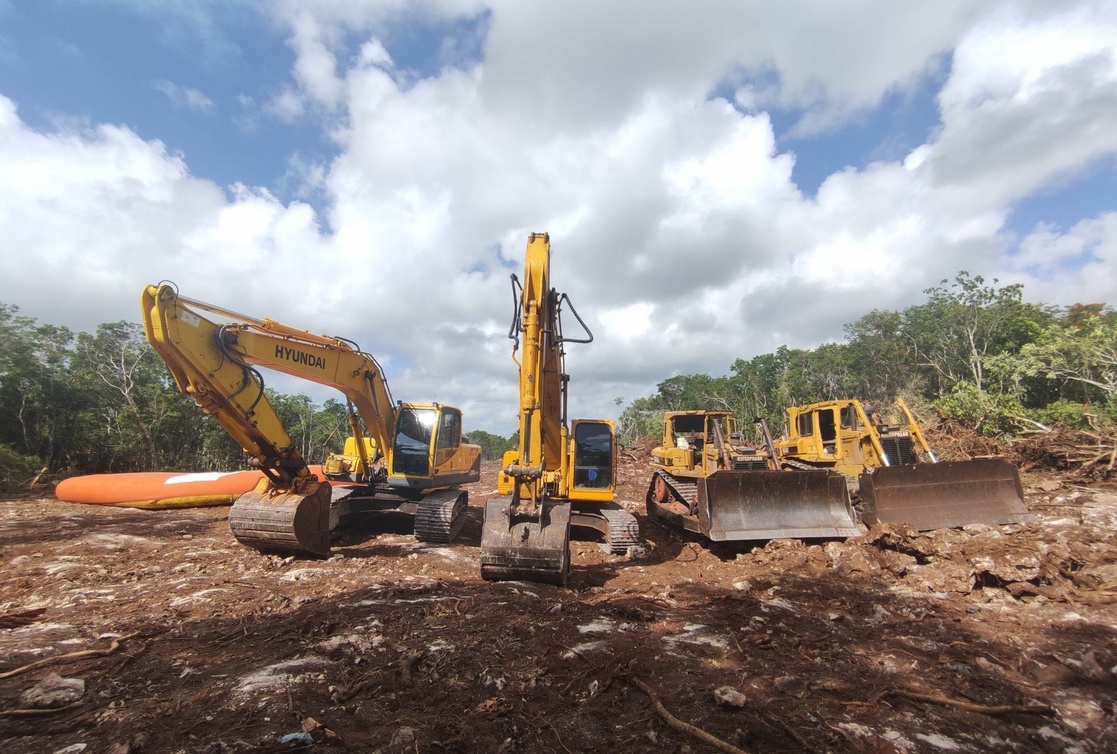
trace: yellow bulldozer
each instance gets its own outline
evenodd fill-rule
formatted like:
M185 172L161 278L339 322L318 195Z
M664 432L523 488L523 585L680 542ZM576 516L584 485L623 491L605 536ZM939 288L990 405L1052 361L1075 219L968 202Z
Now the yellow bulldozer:
M263 551L328 556L331 533L349 514L395 512L413 516L416 539L439 543L451 542L462 526L468 497L459 485L479 481L481 447L462 443L462 415L458 409L437 403L394 403L380 364L346 339L314 334L267 319L257 319L180 295L172 284L145 286L140 299L146 338L166 364L179 390L190 396L242 446L252 466L265 474L260 486L236 499L229 513L230 528L237 541ZM332 453L322 464L322 478L313 473L266 395L259 366L340 390L347 398L351 436L346 439L342 454Z
M856 492L862 520L869 526L879 522L908 523L922 531L977 523L994 524L1018 523L1034 519L1023 503L1023 491L1016 467L1002 458L985 458L941 463L930 447L916 418L901 398L887 416L869 404L853 399L827 401L788 408L788 437L773 444L781 467L794 470L830 469L846 475Z
M696 410L665 413L662 444L652 451L653 474L646 496L648 518L671 527L693 532L713 541L755 540L779 538L844 538L860 535L845 479L839 472L819 468L791 474L781 470L771 448L770 436L763 451L746 442L730 411ZM764 434L768 438L766 425L761 424Z

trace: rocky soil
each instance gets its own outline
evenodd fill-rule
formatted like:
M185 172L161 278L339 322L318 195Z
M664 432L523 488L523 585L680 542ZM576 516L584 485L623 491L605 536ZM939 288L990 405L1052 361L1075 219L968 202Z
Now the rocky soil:
M1035 524L916 533L901 527L877 527L846 542L779 541L713 546L680 538L645 521L642 501L650 469L630 455L621 469L621 500L639 516L649 551L639 560L606 555L592 542L572 543L574 570L569 587L481 581L477 564L483 501L495 492L496 465L488 463L481 483L472 486L469 522L453 547L417 545L404 521L380 518L346 530L328 561L265 556L235 543L228 531L224 508L142 511L65 504L51 497L0 501L0 747L5 752L205 752L713 752L1107 752L1117 750L1117 495L1113 489L1084 489L1047 476L1025 479Z

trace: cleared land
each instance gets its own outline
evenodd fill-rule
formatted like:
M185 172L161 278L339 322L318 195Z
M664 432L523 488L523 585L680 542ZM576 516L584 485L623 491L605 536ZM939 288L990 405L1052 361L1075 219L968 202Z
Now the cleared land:
M592 542L574 542L572 586L482 582L477 565L482 503L495 492L496 464L486 464L481 484L472 485L469 521L459 541L450 547L419 546L399 523L383 519L346 532L327 561L269 557L235 544L226 526L224 508L153 512L71 505L49 498L0 501L0 706L0 738L5 752L268 752L291 751L475 752L716 751L712 745L670 726L648 692L674 717L746 751L922 752L981 751L1107 752L1117 750L1117 493L1071 486L1051 477L1025 479L1036 524L919 533L880 526L859 539L810 545L791 540L721 548L684 540L645 522L642 500L651 469L631 456L624 461L620 499L639 516L650 553L637 561L604 554ZM22 695L52 673L85 682L82 696L61 709L33 709Z

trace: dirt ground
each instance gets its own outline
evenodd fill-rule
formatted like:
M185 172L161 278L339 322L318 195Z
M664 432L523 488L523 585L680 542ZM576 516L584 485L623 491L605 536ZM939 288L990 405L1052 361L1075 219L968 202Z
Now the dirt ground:
M520 582L483 583L477 566L483 501L495 492L496 464L486 464L482 482L472 486L468 524L453 547L420 546L402 522L383 519L347 529L328 561L266 556L237 544L228 532L225 508L143 511L63 504L52 497L0 501L0 751L42 753L217 752L713 752L702 731L731 747L752 752L1109 752L1117 750L1117 543L1117 490L1082 489L1051 478L1025 480L1035 524L919 533L879 526L858 539L809 545L789 540L724 547L685 541L645 521L642 501L650 469L630 456L621 470L621 501L638 515L650 551L640 560L607 555L593 542L572 543L573 572L568 589ZM68 680L54 701L37 701L26 693L54 673ZM669 725L668 715L696 728Z

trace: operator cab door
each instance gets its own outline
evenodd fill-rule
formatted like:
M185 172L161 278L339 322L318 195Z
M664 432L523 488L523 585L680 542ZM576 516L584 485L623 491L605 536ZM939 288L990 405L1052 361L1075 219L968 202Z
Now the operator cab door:
M822 455L837 458L841 456L838 439L840 422L836 408L817 409L815 425Z
M434 463L436 468L441 469L451 461L457 453L461 444L462 422L460 411L454 408L442 407L440 411L437 434L435 441Z
M593 500L612 501L615 484L615 431L612 421L588 420L574 420L572 434L572 457L573 483L570 499L589 501Z
M428 478L431 476L431 463L439 412L434 408L419 408L403 404L397 413L393 443L392 465L391 474L403 476L416 476Z

